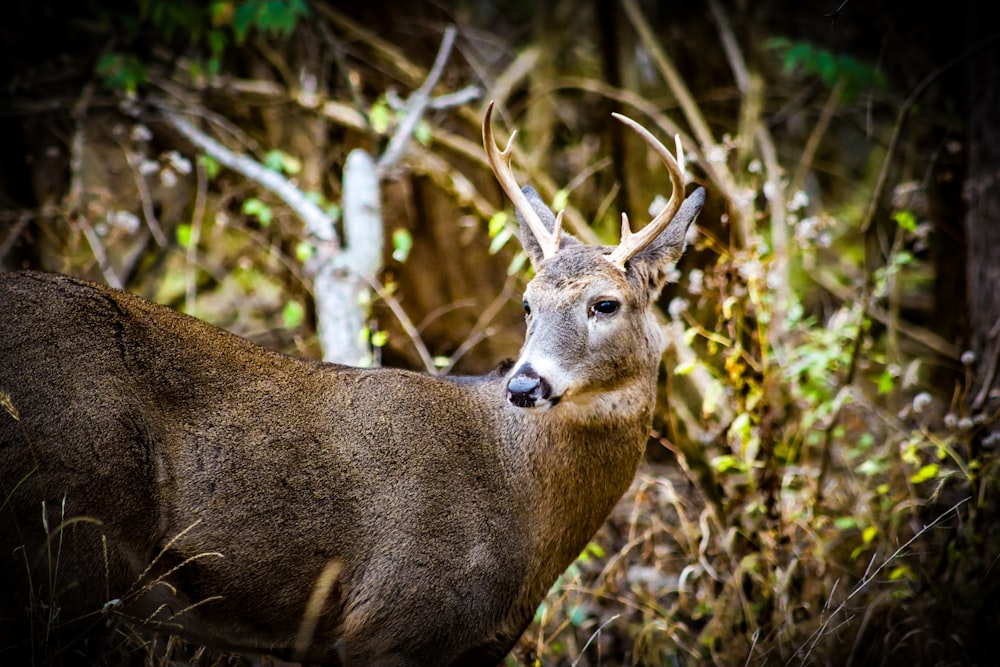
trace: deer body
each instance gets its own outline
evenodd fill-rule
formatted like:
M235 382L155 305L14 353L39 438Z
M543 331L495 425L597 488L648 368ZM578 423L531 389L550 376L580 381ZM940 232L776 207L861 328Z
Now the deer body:
M663 234L663 252L637 256L629 273L604 260L608 249L583 245L566 236L561 250L543 257L522 220L522 239L538 270L525 295L530 313L526 343L517 362L482 378L440 378L399 370L365 370L305 360L272 352L202 322L132 295L71 278L30 272L0 275L0 397L0 500L0 587L11 592L0 603L0 662L12 658L73 663L71 650L108 648L107 625L122 619L221 648L270 653L323 665L496 665L512 647L552 583L583 548L629 485L640 460L652 417L661 340L648 309L664 266L678 257L686 228L700 208L700 197ZM551 230L556 219L529 191L531 207ZM615 313L598 311L612 301Z

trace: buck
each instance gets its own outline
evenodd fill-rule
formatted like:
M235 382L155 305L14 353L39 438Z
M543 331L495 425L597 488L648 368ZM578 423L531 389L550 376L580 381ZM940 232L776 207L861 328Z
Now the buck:
M164 633L223 650L264 653L317 665L496 665L511 650L551 585L587 544L634 478L651 426L663 340L651 308L705 198L700 187L685 199L682 169L664 146L632 119L617 117L641 135L667 168L673 191L668 205L642 230L632 234L624 214L621 244L611 247L583 244L568 233L532 188L519 189L511 167L511 141L501 152L492 133L492 103L484 115L483 140L492 170L518 212L521 242L536 270L524 293L527 333L519 357L485 377L435 377L402 370L353 368L286 356L129 293L58 275L22 271L0 276L0 570L0 663L76 663L81 652L98 662L113 654L127 633Z

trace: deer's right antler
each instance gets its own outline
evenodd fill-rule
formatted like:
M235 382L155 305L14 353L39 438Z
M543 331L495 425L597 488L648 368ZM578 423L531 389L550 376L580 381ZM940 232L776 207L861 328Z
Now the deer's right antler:
M553 231L549 231L542 222L518 184L511 168L512 149L516 131L512 133L504 150L500 152L494 139L491 118L494 102L490 101L484 116L483 127L483 142L489 163L500 185L530 228L540 247L543 258L551 257L559 249L562 216L562 212L557 216Z

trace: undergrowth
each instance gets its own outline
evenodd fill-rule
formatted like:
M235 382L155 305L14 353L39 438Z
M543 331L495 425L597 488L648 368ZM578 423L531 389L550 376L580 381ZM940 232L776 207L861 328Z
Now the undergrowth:
M647 466L606 528L553 589L511 665L827 665L988 664L995 643L997 536L984 519L996 507L996 455L972 443L996 415L964 414L961 377L942 385L938 366L960 362L948 343L910 328L905 335L925 345L901 347L898 302L905 291L919 290L927 270L917 253L926 243L929 223L905 206L875 227L865 216L869 201L852 202L835 213L811 201L796 170L779 164L767 126L750 124L742 134L710 145L695 131L699 165L727 198L723 228L703 227L695 252L713 259L686 275L669 307L675 351L669 355L655 447L665 447L677 467ZM848 102L844 90L856 90L859 62L843 70L824 71L833 108ZM779 43L791 68L802 58L822 58L824 54ZM692 403L692 386L700 388L688 413L703 422L697 431L678 420L678 404ZM881 250L874 262L859 261L858 248L877 233ZM689 127L707 126L697 105L681 106ZM677 100L690 94L664 73ZM727 54L735 72L743 71L742 54ZM637 8L631 18L639 33L646 34ZM832 293L836 298L817 302L816 291ZM809 149L789 161L809 163ZM865 70L865 86L881 79ZM717 14L722 35L729 29L722 14Z

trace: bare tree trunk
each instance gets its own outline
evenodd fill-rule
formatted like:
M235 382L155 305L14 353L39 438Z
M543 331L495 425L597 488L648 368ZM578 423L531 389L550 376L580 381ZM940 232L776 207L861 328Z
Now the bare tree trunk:
M967 272L970 348L975 356L972 368L974 375L968 394L969 407L976 413L995 414L1000 405L1000 122L1000 41L994 39L974 53L968 64L969 82L968 166L964 196L968 207L964 222L968 251ZM972 35L981 38L991 24L985 20L986 3L980 2L969 14L973 20ZM1000 432L1000 423L994 423L989 431Z
M965 592L956 597L957 606L972 618L967 632L978 655L995 657L997 648L998 588L994 570L999 536L997 529L998 502L995 474L996 440L1000 435L1000 420L995 419L1000 403L1000 122L1000 42L995 35L995 24L987 19L993 4L983 0L973 0L967 9L969 43L974 51L967 64L968 85L967 169L963 195L967 206L964 222L967 250L966 265L969 347L974 356L970 369L972 373L966 401L974 423L985 416L984 427L969 440L969 459L981 463L984 475L970 477L971 496L968 538L955 540L957 548L968 552L954 579L957 584L967 581L972 585L956 586L955 590Z

